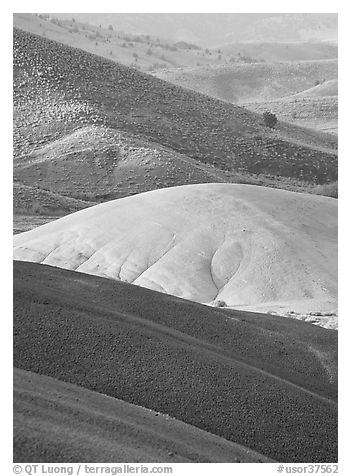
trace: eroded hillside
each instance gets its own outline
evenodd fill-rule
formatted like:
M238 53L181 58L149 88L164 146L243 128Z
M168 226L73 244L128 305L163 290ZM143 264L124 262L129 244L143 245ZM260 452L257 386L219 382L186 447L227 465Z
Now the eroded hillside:
M325 136L313 137L306 131L286 126L273 131L263 125L261 116L247 110L171 84L97 56L15 29L14 34L14 142L15 180L30 186L39 184L42 189L79 199L94 201L144 191L144 170L134 175L135 147L142 152L137 156L137 162L143 161L144 149L151 160L160 160L163 171L158 177L150 179L147 189L160 187L202 181L239 181L292 188L309 187L335 181L337 176L336 142ZM66 172L72 173L76 166L75 191L65 189ZM126 156L130 159L129 178L135 184L128 189L125 183L123 161ZM96 140L81 139L88 130ZM171 164L180 170L174 175ZM111 172L112 164L119 172Z

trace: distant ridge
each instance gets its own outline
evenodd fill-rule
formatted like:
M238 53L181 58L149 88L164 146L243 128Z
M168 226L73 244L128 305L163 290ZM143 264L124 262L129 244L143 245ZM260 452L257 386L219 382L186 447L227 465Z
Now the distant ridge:
M134 33L143 33L156 34L164 37L190 41L208 46L221 46L224 37L227 43L235 41L255 40L264 41L289 41L318 39L323 40L337 40L337 14L331 13L187 13L171 14L163 13L135 14L121 13L113 15L109 14L84 14L55 14L61 18L70 18L74 16L78 20L107 26L112 23L114 28Z

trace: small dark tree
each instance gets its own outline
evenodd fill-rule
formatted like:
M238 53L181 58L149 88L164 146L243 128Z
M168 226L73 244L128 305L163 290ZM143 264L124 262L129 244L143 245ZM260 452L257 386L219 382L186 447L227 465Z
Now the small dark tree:
M113 27L114 26L110 25L108 26L108 30L109 30L113 31Z
M271 112L267 111L263 113L264 125L273 129L277 122L277 118L275 114Z

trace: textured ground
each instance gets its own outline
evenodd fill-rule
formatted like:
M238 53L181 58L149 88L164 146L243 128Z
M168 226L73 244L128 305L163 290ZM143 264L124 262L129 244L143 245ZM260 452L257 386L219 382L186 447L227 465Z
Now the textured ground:
M169 40L169 29L163 38L157 38L157 34L154 30L148 35L129 32L125 24L122 29L112 30L95 23L81 22L71 16L58 19L54 13L50 16L27 14L14 14L14 26L28 32L36 34L72 46L80 48L86 51L144 71L153 71L166 68L216 65L221 64L238 63L246 61L286 61L309 60L337 58L337 45L323 41L303 42L243 42L226 45L216 48L201 48L193 43L181 42Z
M145 32L153 35L156 31L161 37L174 38L178 40L186 38L208 47L220 45L224 40L228 42L253 40L266 41L273 41L330 40L337 40L337 14L308 14L256 13L252 14L244 13L211 13L191 14L187 13L175 14L156 13L147 15L130 13L113 15L107 14L75 13L76 20L107 26L112 22L115 29L128 31L132 33ZM71 19L73 14L62 14L57 14L60 18Z
M292 42L282 41L272 41L268 42L262 41L247 41L223 45L221 48L224 54L231 55L237 58L239 56L253 58L267 62L308 61L312 60L333 59L337 58L338 52L338 48L337 43L299 41Z
M14 29L14 178L17 189L18 207L33 214L33 208L48 209L51 215L53 205L60 214L66 208L85 207L87 202L97 202L163 187L211 181L251 183L297 190L313 191L315 185L333 182L337 179L337 140L326 133L317 135L306 129L282 123L274 130L264 126L261 115L237 106L174 85L101 57L20 30ZM32 187L43 189L38 200L33 197Z
M337 79L337 59L326 60L293 62L238 64L228 66L218 66L189 68L160 71L156 73L157 77L211 96L234 103L259 102L277 99L299 93L315 86L317 82L333 80Z
M230 306L253 310L268 306L270 311L287 310L307 313L312 311L335 312L337 291L337 203L335 199L247 185L227 184L204 184L163 189L105 203L67 216L25 233L16 235L14 239L14 259L37 262L120 280L203 303L223 301Z
M202 67L161 71L157 73L158 77L226 101L240 104L250 110L261 114L268 110L275 114L279 121L283 121L300 126L328 133L337 133L338 107L337 59L332 60L320 61L285 62L222 66L208 68Z
M219 54L218 49L214 50L205 49L191 43L174 41L164 38L159 38L155 32L148 35L128 32L125 27L120 31L111 30L105 27L77 21L72 21L72 16L63 20L58 20L56 15L52 14L50 18L31 14L14 14L14 26L22 30L81 49L94 54L143 71L151 71L178 66L190 66L216 64L227 64L233 57L223 53ZM315 52L317 56L330 57L337 50L321 44L316 46L311 45L311 53ZM236 57L236 61L240 61L240 57Z
M278 461L331 462L337 460L336 351L338 334L299 321L240 312L218 310L128 284L31 263L14 262L14 365L21 369L45 375L160 412L254 450Z
M244 106L253 111L261 113L268 110L275 114L282 120L302 126L306 127L310 127L316 130L333 134L337 134L338 130L338 96L323 96L323 90L316 87L302 93L285 98L267 102L248 103Z
M31 372L14 369L14 462L102 462L106 463L151 462L269 462L269 459L250 450L176 420L168 416L113 398Z

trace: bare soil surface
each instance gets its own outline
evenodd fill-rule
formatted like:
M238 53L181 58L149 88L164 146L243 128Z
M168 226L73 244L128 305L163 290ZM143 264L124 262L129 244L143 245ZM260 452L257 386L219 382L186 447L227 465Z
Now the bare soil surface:
M215 303L222 300L228 306L251 310L280 311L284 309L306 314L312 311L335 312L337 305L337 199L249 185L212 183L182 186L153 191L100 204L67 216L56 221L14 237L14 259L37 262L123 281L203 303Z
M332 462L337 460L337 438L336 373L331 371L336 361L337 333L318 328L303 322L277 318L253 315L242 311L231 317L222 311L131 285L33 263L14 262L14 365L21 369L45 375L163 413L279 461Z
M196 462L202 463L219 462L270 462L271 460L250 450L155 411L144 408L48 377L14 368L14 462L101 462L105 463Z

